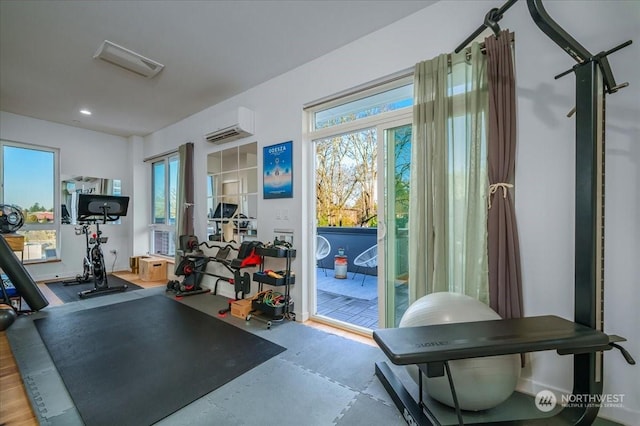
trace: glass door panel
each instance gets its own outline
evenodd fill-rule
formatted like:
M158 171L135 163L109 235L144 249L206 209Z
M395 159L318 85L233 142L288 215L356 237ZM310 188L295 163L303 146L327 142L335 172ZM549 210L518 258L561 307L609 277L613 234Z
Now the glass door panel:
M349 329L370 330L379 328L379 277L376 250L378 238L378 180L379 150L377 127L367 127L345 133L315 140L315 163L316 263L316 315L327 321Z
M383 216L385 233L381 242L383 249L380 255L383 260L384 268L380 268L384 273L384 296L383 320L386 327L398 327L401 318L408 306L408 233L411 145L412 127L410 123L399 125L395 123L385 126L382 130L384 137L384 173L381 173L383 182L384 194Z

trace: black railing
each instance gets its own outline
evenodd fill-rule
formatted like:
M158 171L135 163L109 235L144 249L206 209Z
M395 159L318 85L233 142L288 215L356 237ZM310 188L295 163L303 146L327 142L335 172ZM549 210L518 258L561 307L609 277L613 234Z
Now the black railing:
M353 260L361 253L377 243L377 228L351 227L317 227L317 233L327 239L331 245L331 251L327 257L321 261L321 266L329 269L333 269L335 256L339 254L339 249L344 249L344 254L348 260L348 271L354 271ZM370 270L366 271L362 270L361 272L372 274L376 274L376 270Z

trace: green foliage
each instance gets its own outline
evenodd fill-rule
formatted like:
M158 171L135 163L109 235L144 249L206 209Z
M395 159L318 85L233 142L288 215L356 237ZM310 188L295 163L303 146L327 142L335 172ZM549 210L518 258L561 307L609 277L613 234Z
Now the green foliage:
M41 206L39 206L41 205L37 202L27 209L28 212L36 212L45 211L45 208Z

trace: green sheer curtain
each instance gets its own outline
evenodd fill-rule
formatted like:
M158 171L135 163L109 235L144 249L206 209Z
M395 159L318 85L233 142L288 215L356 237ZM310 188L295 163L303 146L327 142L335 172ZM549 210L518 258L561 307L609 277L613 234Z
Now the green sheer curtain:
M488 303L487 258L487 176L486 125L488 105L486 61L478 43L474 43L468 52L440 56L417 64L415 68L413 131L411 168L411 185L409 233L409 289L410 303L431 292L446 291L462 293Z

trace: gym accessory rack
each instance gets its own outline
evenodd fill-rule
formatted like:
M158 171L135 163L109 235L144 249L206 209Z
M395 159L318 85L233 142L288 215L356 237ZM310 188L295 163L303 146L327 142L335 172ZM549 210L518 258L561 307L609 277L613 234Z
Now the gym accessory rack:
M264 285L283 289L282 303L275 306L266 302L264 298L257 297L252 300L252 311L247 315L246 320L249 321L254 318L265 323L268 329L275 323L281 322L285 319L295 320L294 305L291 299L290 287L295 284L295 276L291 270L292 261L296 256L296 250L290 247L270 246L264 246L256 248L256 254L261 256L262 260L260 270L253 274L253 280L259 284L258 290L258 294L262 293L264 295L263 289ZM276 258L285 259L285 268L280 271L272 271L265 269L265 258Z

